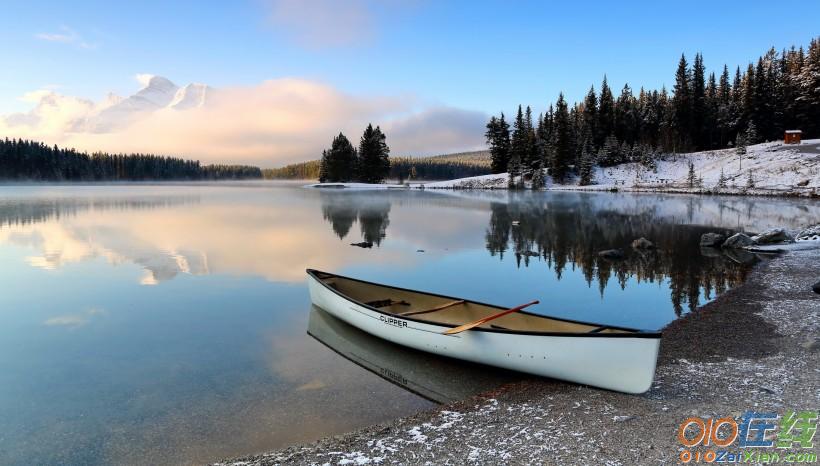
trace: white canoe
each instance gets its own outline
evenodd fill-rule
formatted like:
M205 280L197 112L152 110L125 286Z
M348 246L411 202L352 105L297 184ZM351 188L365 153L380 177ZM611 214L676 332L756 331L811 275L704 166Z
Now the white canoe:
M461 299L373 283L320 271L307 269L311 302L334 316L370 334L401 345L436 354L517 371L628 393L642 393L649 389L653 381L661 333L550 317L521 311L503 316L485 324L457 334L445 335L445 331L499 312L507 308L466 300L461 304L438 311L408 316L404 314L430 309Z

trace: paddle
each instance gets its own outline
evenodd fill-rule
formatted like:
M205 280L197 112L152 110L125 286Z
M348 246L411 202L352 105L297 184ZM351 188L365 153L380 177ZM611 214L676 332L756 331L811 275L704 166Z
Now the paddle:
M535 301L512 308L477 320L445 331L443 334L448 335L457 334L475 327L508 314L519 311L525 308L540 303L536 299Z
M450 307L465 303L465 300L459 300L453 301L430 309L418 311L414 311L402 313L399 315L405 316L409 316L427 313L433 312L449 308Z

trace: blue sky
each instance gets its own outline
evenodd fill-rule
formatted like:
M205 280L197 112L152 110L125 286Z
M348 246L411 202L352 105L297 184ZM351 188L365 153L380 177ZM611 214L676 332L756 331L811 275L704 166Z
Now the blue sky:
M98 1L5 1L3 26L0 30L0 51L10 71L0 75L0 115L28 110L32 104L18 99L26 92L47 87L63 94L98 100L110 91L127 96L140 88L133 77L140 72L164 76L179 84L202 82L215 87L252 86L266 80L287 77L320 82L351 96L413 97L415 107L444 106L486 113L513 110L518 103L531 104L540 111L563 90L571 101L581 99L591 83L597 86L605 72L615 90L628 81L632 88L670 86L679 54L702 52L708 69L745 64L772 46L806 45L817 32L820 2L645 2L509 2L388 0L383 2L315 0L241 0L226 2L122 2Z

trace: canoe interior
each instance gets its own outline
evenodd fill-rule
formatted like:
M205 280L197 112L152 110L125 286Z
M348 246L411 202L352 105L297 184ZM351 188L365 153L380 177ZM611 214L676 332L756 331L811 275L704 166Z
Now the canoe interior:
M368 304L384 312L399 316L412 312L431 309L453 302L454 298L448 298L416 291L399 289L387 286L355 280L322 272L314 272L315 277L340 293L357 302ZM479 328L516 331L559 333L593 333L608 334L639 333L635 330L609 327L600 325L567 321L523 312L517 312L492 320ZM462 325L502 311L504 308L466 301L460 304L438 311L410 316L406 318L451 326ZM404 303L383 305L391 301Z

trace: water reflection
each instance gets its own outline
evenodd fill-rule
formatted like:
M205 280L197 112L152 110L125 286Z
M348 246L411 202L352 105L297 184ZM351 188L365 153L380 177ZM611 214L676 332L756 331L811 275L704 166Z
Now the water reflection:
M797 200L612 194L395 191L319 191L262 183L253 185L0 187L0 464L200 463L304 441L409 414L431 404L397 385L441 402L496 383L481 369L405 351L310 312L303 269L313 267L380 282L500 304L518 304L525 298L542 299L538 312L632 327L659 328L704 299L742 280L754 254L698 249L698 235L707 230L758 230L771 226L797 227L820 222L820 208L816 202ZM631 251L628 243L642 235L659 245L655 252ZM598 250L624 248L627 257L619 261L603 260ZM307 327L313 336L363 367L348 363L305 333ZM359 240L375 245L367 250L348 245Z
M447 403L463 399L495 388L503 384L521 379L522 375L428 354L393 344L364 332L332 316L320 308L312 306L309 317L308 334L329 348L353 363L406 390L438 403Z
M335 234L341 239L345 239L355 222L358 221L363 242L379 246L386 235L386 231L389 224L389 215L391 204L389 199L379 196L366 196L361 193L356 193L352 195L345 193L338 193L334 194L321 191L320 194L323 218L330 223Z
M492 203L489 225L486 232L486 247L490 254L503 260L505 254L514 256L517 266L529 267L533 261L542 262L554 272L556 280L560 280L567 267L580 270L589 286L596 284L602 298L610 281L614 279L621 289L625 289L633 278L635 282L661 283L668 279L671 293L671 301L677 315L682 314L684 302L691 311L702 302L701 297L708 299L743 281L752 264L759 259L749 252L741 259L736 257L742 253L731 252L732 256L718 250L699 251L698 240L700 235L714 228L703 226L667 223L653 211L646 210L636 214L627 214L614 210L598 209L590 197L571 198L529 198L510 203ZM630 247L632 241L640 237L650 238L656 247L648 250L638 250ZM616 247L624 253L624 258L613 259L600 256L598 252Z

